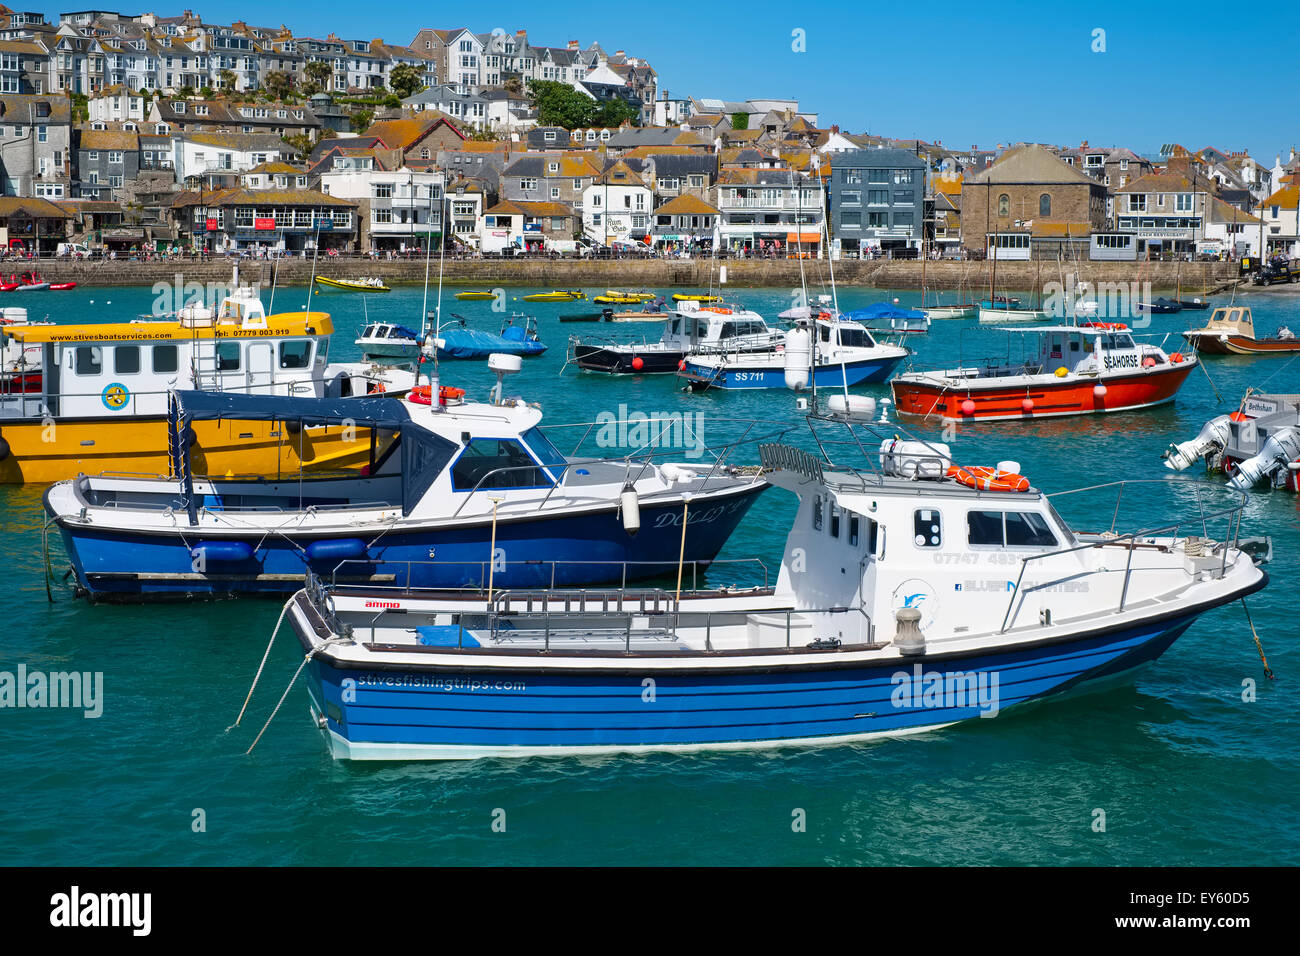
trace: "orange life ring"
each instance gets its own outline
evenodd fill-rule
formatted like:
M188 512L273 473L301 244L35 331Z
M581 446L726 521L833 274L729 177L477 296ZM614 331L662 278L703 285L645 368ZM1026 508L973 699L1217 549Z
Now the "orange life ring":
M1093 328L1105 330L1127 330L1128 326L1124 323L1092 321L1083 323L1082 322L1081 327L1088 328Z
M427 405L432 405L431 385L420 385L411 389L407 399L413 403ZM450 400L457 400L463 398L465 394L464 389L452 386L442 386L439 390L440 404L445 404Z
M968 487L978 490L1017 492L1026 492L1031 488L1028 479L1016 473L1001 471L989 466L950 466L946 472L947 476Z
M708 311L716 314L725 315L732 314L732 309L719 307L705 307L700 311Z
M1174 364L1179 364L1186 360L1184 356L1181 352L1174 352L1169 355L1170 362Z

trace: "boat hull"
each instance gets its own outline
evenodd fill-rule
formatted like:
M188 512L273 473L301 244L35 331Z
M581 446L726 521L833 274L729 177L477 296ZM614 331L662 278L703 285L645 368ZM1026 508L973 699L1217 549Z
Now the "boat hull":
M1195 366L1195 362L1185 362L1142 373L1097 379L1071 377L1017 385L991 383L973 379L968 382L950 382L945 384L896 378L891 384L897 413L909 415L941 417L945 421L1032 419L1131 410L1165 404L1174 400L1179 389ZM962 406L967 399L974 403L974 411L967 415ZM1105 395L1098 396L1095 390L1098 385L1105 385ZM1028 397L1034 405L1027 411L1023 403Z
M1046 311L1030 309L1012 309L990 308L981 306L978 310L978 321L982 324L996 324L1046 322L1048 318Z
M577 345L574 349L574 362L580 369L616 374L664 374L676 372L686 354L685 350L665 350L637 351L588 345ZM636 357L642 359L642 367L638 370L631 365Z
M931 730L1082 688L1095 681L1109 683L1156 659L1195 621L1198 611L1147 623L1009 649L881 660L868 665L841 663L842 650L825 651L822 665L784 666L779 658L739 667L711 657L707 672L697 664L654 669L654 705L645 703L645 669L554 669L538 665L476 666L472 657L456 666L419 665L417 651L410 666L359 667L316 655L309 665L311 705L335 758L363 760L465 759L672 750L705 750L827 745ZM957 693L962 687L981 689L975 693Z
M8 445L8 453L0 462L0 484L54 483L84 474L114 473L163 476L170 474L169 427L165 416L123 419L89 418L20 421L0 420L0 435ZM205 421L192 423L197 442L191 453L195 475L253 474L271 477L298 473L300 466L308 472L351 469L370 462L369 430L326 426L301 430L301 450L298 436L281 435L278 422Z
M262 530L228 533L202 533L181 524L176 533L151 533L84 525L74 519L60 520L60 530L79 585L91 599L125 601L247 594L286 595L300 588L307 568L328 578L337 571L339 580L367 581L412 588L486 588L490 581L497 588L566 586L574 587L675 574L682 543L681 504L641 505L641 530L633 537L623 529L615 502L579 512L497 521L494 548L509 556L506 565L490 572L493 541L490 518L434 527L307 534L291 531L269 534ZM711 562L766 484L739 485L729 492L696 501L689 514L685 548L686 562ZM210 562L199 572L191 548L216 541L252 556L225 562ZM339 551L319 562L307 557L306 550L315 542L332 542L340 546L362 538L363 551L340 567Z
M340 291L381 293L392 291L388 286L377 286L345 280L337 280L316 276L315 283L326 288Z
M692 391L714 388L728 390L787 389L784 364L775 364L762 367L715 367L696 364L688 357L680 374ZM899 356L866 359L818 367L813 375L817 388L836 388L885 381L903 358Z
M941 307L923 308L922 311L932 320L965 319L977 315L979 307L973 306L963 306Z
M1184 338L1202 354L1222 355L1273 354L1300 353L1300 339L1260 339L1237 335L1184 333Z

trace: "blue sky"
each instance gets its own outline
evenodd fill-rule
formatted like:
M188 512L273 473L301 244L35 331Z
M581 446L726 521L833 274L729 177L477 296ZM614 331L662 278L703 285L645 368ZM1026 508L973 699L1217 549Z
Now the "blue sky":
M373 4L311 0L178 0L174 9L150 0L146 8L162 15L177 14L188 4L208 21L287 25L296 33L409 42L420 27L527 30L533 43L560 47L570 38L647 57L672 95L799 98L802 107L849 131L938 140L955 148L1027 140L1065 144L1124 145L1146 154L1171 141L1192 148L1248 149L1262 163L1300 143L1300 116L1291 93L1272 105L1267 89L1293 88L1300 71L1300 13L1293 4L1238 7L1221 3L1107 4L1055 6L1030 3L816 2L657 2L437 4L400 0ZM806 52L792 50L794 30L805 30ZM1105 52L1093 52L1094 30L1104 30Z

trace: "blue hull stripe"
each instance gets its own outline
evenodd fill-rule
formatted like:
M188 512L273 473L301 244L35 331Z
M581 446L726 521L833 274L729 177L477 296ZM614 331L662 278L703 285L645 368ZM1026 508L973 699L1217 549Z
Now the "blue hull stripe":
M61 526L64 543L80 584L92 595L116 596L218 593L289 594L301 587L301 577L308 566L327 578L340 563L336 557L308 563L302 550L316 538L295 536L293 544L282 535L205 536L183 528L185 536L147 534L77 525ZM681 545L681 506L642 506L640 533L629 537L613 511L498 523L496 545L506 553L507 566L494 572L494 584L501 588L550 586L566 586L620 582L623 572L616 562L661 562L655 567L629 568L629 578L674 574ZM485 525L429 531L390 531L367 549L368 562L352 562L339 570L340 578L381 572L397 576L385 586L424 588L486 587L490 547L489 528ZM689 514L686 561L712 561L765 485L713 502L700 502ZM247 541L255 551L252 560L207 563L211 579L195 577L191 546L203 540ZM257 575L292 575L292 580L257 580ZM161 580L158 576L189 575L187 579ZM122 577L123 572L151 577Z
M1193 615L1075 641L932 662L899 660L883 666L815 671L713 674L655 672L655 702L644 702L641 676L515 673L500 669L474 671L471 659L459 673L424 670L371 672L338 668L318 659L310 665L314 697L327 703L329 729L352 744L398 744L434 747L596 747L757 742L899 731L943 724L980 716L980 700L925 697L928 675L971 675L991 692L991 676L997 676L997 710L1065 691L1081 681L1131 669L1158 656L1195 620ZM343 701L343 680L355 681L355 700ZM927 678L915 681L915 664Z
M786 388L784 366L774 366L760 369L736 370L725 368L719 374L717 369L701 366L686 360L684 372L711 381L710 387L733 390L748 389L773 389ZM819 367L814 375L817 388L841 387L847 382L848 386L885 381L901 360L901 358L874 359L848 363L842 368L838 364Z

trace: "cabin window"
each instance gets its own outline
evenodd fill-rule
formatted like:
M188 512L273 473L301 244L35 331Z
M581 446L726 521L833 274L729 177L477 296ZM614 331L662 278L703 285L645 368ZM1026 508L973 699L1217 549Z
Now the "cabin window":
M75 349L75 368L76 374L85 376L100 375L102 371L102 351L100 347L94 346L83 346Z
M1010 212L1010 197L1006 194L1001 194L998 200L998 216L1003 217L1009 216Z
M858 546L860 537L860 518L855 515L850 515L848 525L848 542L850 546Z
M175 373L178 369L178 353L176 345L157 345L152 348L152 369L154 373Z
M940 547L942 543L941 516L937 510L931 509L919 509L914 512L914 540L916 545L920 547Z
M1051 215L1051 198L1049 194L1041 194L1039 200L1039 216L1046 217Z
M280 355L279 368L284 369L306 369L310 366L311 343L308 339L301 341L291 341L282 343L280 347Z
M240 344L236 342L220 343L216 349L217 365L217 370L223 372L240 370L241 365Z
M830 506L830 517L829 532L831 537L835 538L839 538L840 534L841 516L838 508L833 502Z
M1038 513L1023 512L973 511L968 513L968 543L974 546L1044 547L1057 545L1057 540L1045 518Z
M140 346L117 346L114 350L114 358L115 374L122 375L138 374L141 369Z
M568 460L553 444L536 425L523 434L523 439L533 454L547 469L550 473L552 478L557 479L562 475Z
M1055 546L1057 542L1046 521L1040 514L1034 513L1010 512L1005 514L1005 536L1007 546Z
M518 441L511 439L479 438L470 440L452 468L453 489L459 491L471 491L476 488L489 489L540 487L549 484L543 471Z
M812 511L812 526L814 530L819 531L823 529L823 500L821 495L814 497Z

